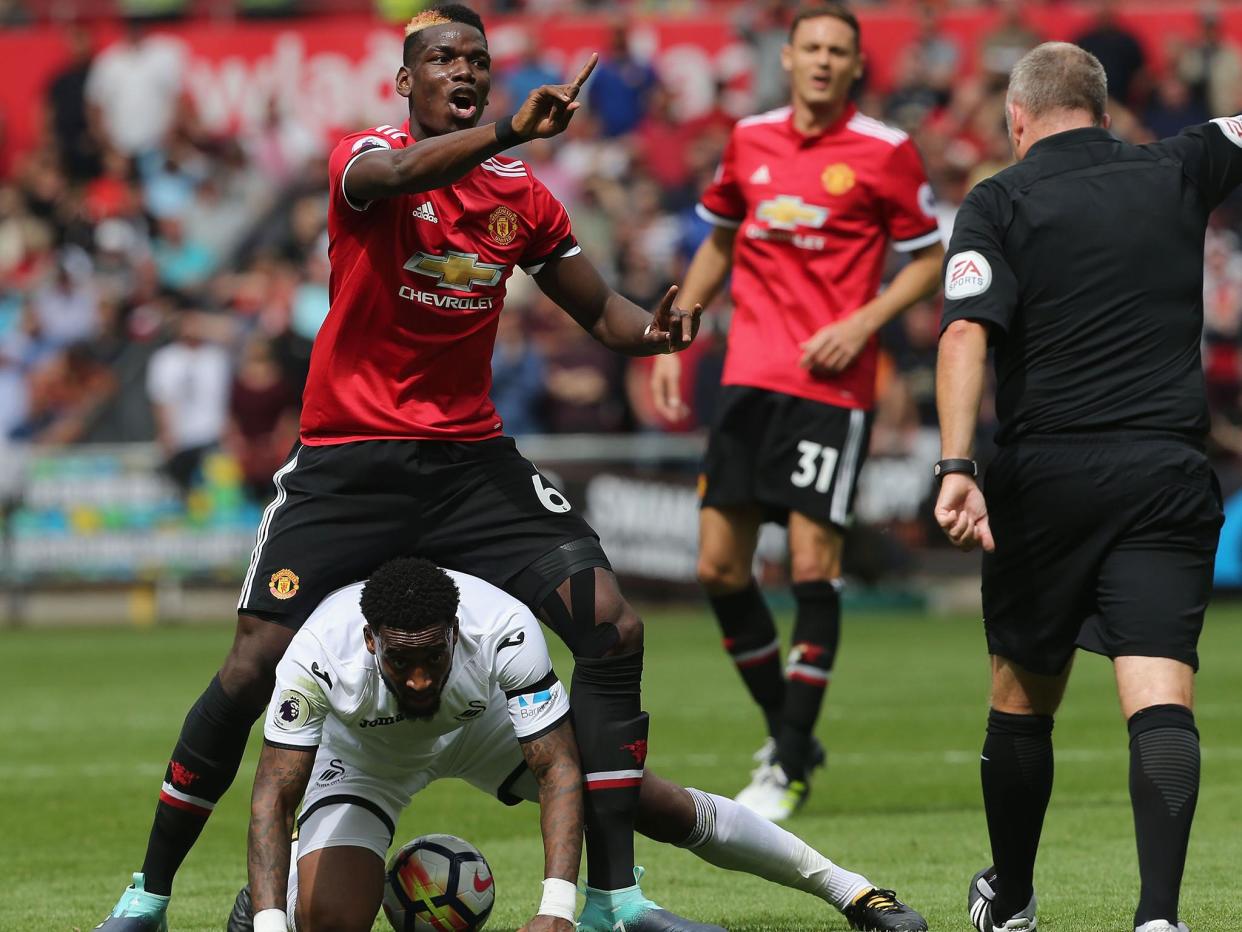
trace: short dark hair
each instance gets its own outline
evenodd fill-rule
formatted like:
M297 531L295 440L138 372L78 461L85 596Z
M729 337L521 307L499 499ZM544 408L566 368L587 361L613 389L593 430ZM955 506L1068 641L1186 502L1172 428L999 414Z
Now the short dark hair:
M861 29L858 19L846 3L836 2L826 2L800 8L796 13L791 23L788 36L790 43L798 26L802 21L823 17L830 17L838 19L850 27L854 34L856 50L861 50Z
M449 624L455 619L459 600L459 592L456 585L446 572L429 560L415 557L403 557L386 562L374 571L363 587L360 604L364 618L374 628L380 627L410 631L418 631Z
M413 17L407 24L403 47L403 61L409 61L411 54L423 42L422 35L426 28L451 22L461 23L475 28L486 38L483 21L479 14L470 8L458 3L446 3L433 6Z

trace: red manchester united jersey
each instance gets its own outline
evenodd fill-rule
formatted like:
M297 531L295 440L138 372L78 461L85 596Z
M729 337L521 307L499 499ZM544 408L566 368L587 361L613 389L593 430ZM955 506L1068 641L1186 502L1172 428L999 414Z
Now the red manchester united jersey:
M348 171L357 159L373 148L398 149L417 144L406 127L381 126L349 135L340 141L328 160L331 191L329 207L330 311L315 341L303 401L302 442L314 445L373 439L418 439L479 440L499 435L503 427L490 400L492 349L508 278L516 265L533 274L547 261L579 252L565 209L519 160L489 158L449 187L362 203L348 197Z
M730 329L723 383L764 388L848 408L870 408L874 398L877 352L874 338L850 367L840 374L819 374L800 368L801 344L824 326L845 317L877 295L888 244L906 252L936 243L940 240L931 192L917 151L905 133L858 113L851 105L837 122L816 136L804 136L793 127L791 107L740 120L735 126L716 177L702 197L698 213L715 225L739 228L734 247L732 289L735 308Z

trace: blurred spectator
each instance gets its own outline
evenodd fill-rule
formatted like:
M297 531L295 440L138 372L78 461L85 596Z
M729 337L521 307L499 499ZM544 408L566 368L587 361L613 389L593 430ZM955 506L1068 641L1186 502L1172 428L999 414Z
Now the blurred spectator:
M752 91L754 100L752 109L758 113L787 104L789 96L785 74L781 64L781 50L787 43L795 5L784 0L761 0L756 4L743 3L738 6L736 28L739 34L752 48L753 66Z
M27 420L14 432L13 437L41 444L58 445L82 441L101 411L109 404L116 389L116 379L107 366L97 359L89 343L76 343L56 353L31 373L28 383Z
M230 390L227 425L224 436L224 446L236 458L242 473L244 491L253 502L262 505L270 499L274 488L272 477L287 457L298 435L298 418L300 407L300 393L288 380L280 367L266 338L256 334L246 341L236 375Z
M216 329L209 315L193 310L182 312L176 324L177 334L174 340L157 351L151 358L147 378L147 391L152 403L156 426L156 438L163 455L165 468L184 495L191 488L204 456L219 444L224 431L231 379L229 352L221 344L209 341Z
M1200 18L1201 34L1198 42L1176 51L1171 57L1178 76L1188 84L1197 101L1206 107L1211 116L1236 115L1242 108L1242 57L1237 44L1224 34L1219 9L1213 5L1204 9Z
M941 29L937 8L930 2L919 3L917 11L919 32L911 51L917 59L924 83L935 94L937 106L948 104L954 81L959 71L961 60L960 48L955 40Z
M503 423L506 434L514 436L538 433L544 431L542 413L545 398L545 365L542 355L527 335L527 311L521 303L507 301L505 309L499 318L497 337L492 358L492 400Z
M1143 114L1143 122L1155 137L1160 138L1176 135L1185 127L1207 121L1209 116L1202 104L1196 100L1187 84L1176 74L1170 73L1161 78L1156 85L1151 101Z
M532 30L527 30L522 33L520 51L516 61L500 72L500 79L515 106L519 106L532 91L543 85L564 83L564 77L542 62L539 47Z
M1140 100L1145 89L1144 70L1147 58L1137 37L1120 22L1117 16L1119 0L1094 0L1095 14L1092 26L1073 40L1076 44L1095 55L1104 67L1110 97L1130 107Z
M654 68L647 62L641 60L631 51L627 27L620 24L613 26L609 50L600 61L587 84L589 107L599 120L602 133L607 137L616 137L630 132L638 126L647 112L651 97L659 85L659 78Z
M7 27L16 27L28 25L32 22L32 18L25 6L23 0L0 0L0 26Z
M613 432L626 427L627 415L623 392L624 358L604 348L563 311L540 293L534 303L531 323L535 344L545 361L547 398L545 421L546 430L556 433Z
M979 64L984 81L992 89L1006 87L1011 69L1023 55L1043 41L1041 36L1025 24L1022 14L1023 5L1020 0L998 0L1000 18L997 25L984 36L979 46Z
M80 181L95 177L101 170L102 133L94 108L88 106L86 89L93 58L93 49L90 35L81 26L71 26L65 31L70 53L68 62L48 83L47 96L50 135L60 157L61 166L70 179Z
M1204 299L1204 359L1209 401L1212 406L1230 412L1238 406L1238 395L1242 387L1242 253L1237 235L1233 231L1210 229L1205 242Z
M268 104L265 121L249 132L242 142L250 163L272 184L283 185L296 180L309 162L323 154L324 146L297 116L294 107L285 105L287 98L274 96Z
M25 375L21 368L20 361L13 353L13 346L9 340L0 339L0 448L28 418L28 401Z
M41 338L56 347L87 341L96 334L98 301L92 274L92 264L88 255L79 248L66 248L59 253L55 262L49 271L49 280L33 292L32 307L38 321L38 327Z
M675 118L672 95L665 87L657 86L652 95L650 108L635 132L635 145L637 161L666 192L672 204L679 206L695 203L698 192L686 190L691 178L692 166L687 156L692 136L685 124Z
M215 267L216 262L210 251L201 243L186 237L182 220L176 216L166 216L157 223L158 234L153 244L153 256L161 285L180 291L194 290L204 283Z
M141 154L159 146L172 124L181 93L184 62L183 48L180 41L163 35L144 35L139 24L129 21L122 38L99 54L91 67L86 89L88 99L100 109L104 128L111 143L127 155Z

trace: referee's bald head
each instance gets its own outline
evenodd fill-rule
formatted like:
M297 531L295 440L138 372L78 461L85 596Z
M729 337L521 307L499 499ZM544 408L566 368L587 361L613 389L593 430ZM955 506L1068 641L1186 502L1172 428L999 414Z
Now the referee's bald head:
M1033 49L1021 58L1012 70L1006 101L1006 111L1010 112L1016 103L1029 118L1038 120L1060 112L1086 111L1095 126L1104 125L1107 99L1107 83L1103 66L1094 55L1076 45L1065 42L1046 42Z

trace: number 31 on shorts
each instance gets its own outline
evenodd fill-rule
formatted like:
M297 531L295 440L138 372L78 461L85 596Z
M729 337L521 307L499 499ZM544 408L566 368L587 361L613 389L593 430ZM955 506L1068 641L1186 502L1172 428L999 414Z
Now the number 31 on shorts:
M839 451L808 440L800 440L797 445L799 456L797 467L791 476L791 482L795 487L806 488L813 484L816 492L825 493L829 490L839 455Z
M545 485L543 477L536 472L531 478L535 491L542 505L549 511L555 513L564 513L570 511L572 506L565 496L558 490L550 485Z

